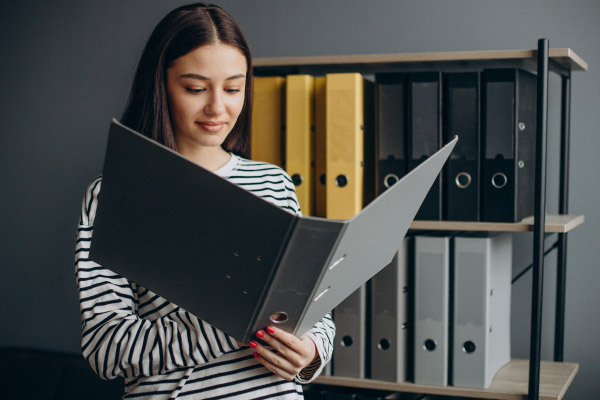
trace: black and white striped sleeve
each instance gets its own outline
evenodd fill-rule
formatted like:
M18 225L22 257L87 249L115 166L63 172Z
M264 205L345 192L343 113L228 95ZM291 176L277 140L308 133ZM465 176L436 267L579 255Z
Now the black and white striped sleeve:
M89 259L89 252L93 231L94 220L102 179L97 177L88 188L83 201L75 251L75 274L79 297L82 322L82 353L96 373L103 379L111 379L117 376L126 377L158 375L179 368L193 366L209 362L222 355L240 349L234 339L157 295L140 304L138 291L149 292Z
M310 383L313 380L320 375L325 365L331 360L333 352L334 344L333 342L336 328L330 313L329 313L315 324L305 335L309 337L315 343L319 356L310 365L306 367L297 375L295 380L302 384Z

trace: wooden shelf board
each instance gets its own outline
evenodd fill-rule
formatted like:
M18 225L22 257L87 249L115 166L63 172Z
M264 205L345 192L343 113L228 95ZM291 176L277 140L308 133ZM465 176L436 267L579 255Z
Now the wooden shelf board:
M409 229L418 230L463 231L484 231L507 232L529 232L534 230L534 217L530 216L516 223L478 222L448 221L434 221L414 220ZM546 215L545 233L566 233L578 226L584 223L584 215Z
M280 67L350 65L360 65L364 66L382 64L438 63L443 62L456 62L460 63L482 61L508 61L531 60L535 61L537 50L500 50L498 51L473 51L451 52L409 53L361 55L325 56L291 57L269 58L257 58L253 60L254 67ZM568 48L560 48L558 49L550 49L549 56L551 60L567 70L588 70L588 64L572 50Z
M399 392L416 393L474 398L510 400L523 400L527 399L529 364L528 360L513 360L508 364L500 369L488 389L472 389L449 386L434 386L420 385L408 382L396 383L366 379L361 379L327 376L321 376L314 380L316 384L341 386L358 388L386 390ZM561 400L578 372L579 364L575 363L546 362L542 361L540 367L540 373L539 400Z

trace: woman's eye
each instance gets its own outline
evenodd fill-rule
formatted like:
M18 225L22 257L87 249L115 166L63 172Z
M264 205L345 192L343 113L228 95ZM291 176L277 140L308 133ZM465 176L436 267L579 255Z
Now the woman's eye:
M238 93L242 91L239 89L229 88L224 90L226 91L226 92L231 94L236 93Z
M206 90L204 89L187 88L185 89L190 93L194 94L198 94Z

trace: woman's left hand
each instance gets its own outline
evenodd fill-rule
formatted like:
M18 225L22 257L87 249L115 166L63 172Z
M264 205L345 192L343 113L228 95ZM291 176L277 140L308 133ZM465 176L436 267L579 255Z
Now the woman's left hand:
M292 381L300 371L312 363L318 355L316 347L313 341L308 336L303 335L299 338L278 328L269 327L264 331L258 331L255 335L270 346L272 350L263 346L255 341L252 341L248 344L255 350L254 357L270 371L288 381Z

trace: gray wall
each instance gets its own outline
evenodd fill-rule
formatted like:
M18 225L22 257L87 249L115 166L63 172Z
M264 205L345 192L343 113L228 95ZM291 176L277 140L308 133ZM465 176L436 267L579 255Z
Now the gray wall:
M1 89L0 146L0 302L3 314L0 330L0 346L24 346L78 352L80 323L73 271L73 244L81 199L88 182L100 173L109 119L122 113L137 59L150 30L167 11L183 2L148 0L79 2L39 1L3 2L0 8ZM595 342L600 332L600 323L592 314L600 302L600 291L596 290L600 277L595 241L600 214L594 203L600 198L598 150L600 146L598 102L600 98L600 24L600 3L593 0L538 0L522 1L440 0L386 1L330 0L291 1L279 0L243 1L218 1L241 23L255 56L261 57L535 48L539 37L548 37L552 48L570 47L591 65L588 72L575 72L573 78L570 212L585 215L586 223L569 234L565 361L580 362L580 370L566 399L589 398L599 386L600 348ZM513 286L513 356L528 358L531 275L527 275ZM548 211L557 211L559 120L558 109L559 79L551 78L548 196ZM546 259L543 359L552 359L555 254ZM515 241L515 273L531 262L531 235L518 234Z

